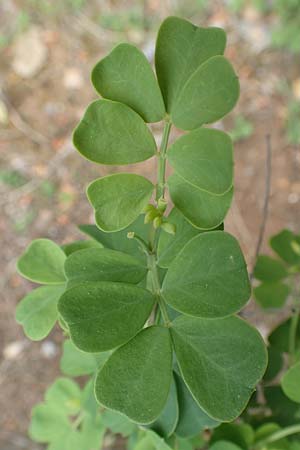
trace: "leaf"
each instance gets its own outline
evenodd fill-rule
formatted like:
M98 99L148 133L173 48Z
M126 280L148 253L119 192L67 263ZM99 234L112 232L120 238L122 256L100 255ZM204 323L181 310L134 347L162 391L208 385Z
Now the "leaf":
M109 355L109 352L105 352L97 354L92 354L80 351L72 342L69 338L63 344L63 353L62 357L60 361L60 368L63 373L70 376L74 377L91 374L95 372L100 365L104 364Z
M161 413L166 403L170 388L172 371L172 348L168 329L160 326L152 326L143 330L129 342L116 350L100 371L96 380L95 393L100 404L110 409L118 411L137 423L145 424L153 422Z
M289 352L289 338L291 319L288 319L282 323L277 326L271 333L268 338L270 345L275 348L281 352ZM298 323L296 335L296 348L300 347L300 320Z
M48 389L45 396L46 404L55 406L62 413L66 415L74 415L78 413L80 409L81 405L81 391L78 385L74 381L67 378L58 378Z
M254 288L254 294L257 301L262 308L266 309L275 308L279 308L283 307L288 296L290 292L290 287L282 282L265 282L258 286Z
M212 123L222 118L234 108L239 96L239 82L232 66L223 56L214 56L201 65L191 76L185 84L172 109L171 115L171 119L175 126L184 130L192 130L204 124Z
M164 102L156 79L151 67L144 54L134 46L126 43L123 43L116 46L110 53L110 54L97 63L92 72L92 81L96 91L106 98L126 104L139 114L147 122L157 122L163 119L165 112Z
M64 293L59 302L58 307L60 313L68 325L72 341L79 349L89 352L102 352L116 347L126 342L134 336L141 329L151 313L155 300L152 294L144 289L130 284L109 282L86 282L69 289Z
M108 232L119 231L129 226L137 218L148 203L151 197L154 187L150 181L139 175L133 174L121 173L106 176L96 180L89 185L87 191L88 198L95 211L96 223L101 230Z
M271 417L268 419L277 423L282 427L293 425L299 421L300 413L300 405L289 399L283 392L280 386L268 386L264 388L264 393L268 407L271 409L272 413Z
M25 335L32 340L37 341L45 338L50 333L58 317L57 306L58 300L66 288L63 286L44 286L33 290L23 298L16 308L16 321L23 326Z
M68 256L77 251L89 248L101 248L103 247L100 243L93 239L94 240L78 240L68 244L65 244L61 247L65 254Z
M50 406L43 403L35 406L32 410L32 415L31 422L29 430L29 434L31 438L35 441L40 442L50 442L56 439L60 439L67 433L71 431L71 425L68 419L64 414L59 408L52 405Z
M31 243L23 254L19 259L17 263L17 268L20 274L31 281L44 284L61 284L65 282L64 268L64 264L66 257L62 249L56 244L50 240L46 239L38 239L31 242Z
M126 417L118 412L109 410L104 410L102 415L102 419L104 426L108 428L112 433L116 434L120 434L124 437L128 437L136 430L137 426Z
M157 39L155 57L155 62L158 79L165 101L167 111L171 112L174 104L181 93L184 85L201 64L211 57L219 54L223 54L226 43L226 36L223 30L219 28L203 28L197 27L188 21L177 17L168 17L162 24L159 30Z
M200 234L189 241L171 264L163 282L162 293L168 304L175 309L185 314L203 317L224 317L240 310L249 299L251 291L245 261L236 239L228 233L220 231L214 231Z
M176 226L176 230L175 235L168 234L162 230L160 234L158 246L158 262L159 266L164 268L168 268L171 263L181 250L188 241L200 233L200 230L196 229L186 220L181 212L177 209L173 208L168 217L168 221Z
M159 417L152 423L148 426L160 436L166 438L172 435L175 429L177 424L179 411L178 407L177 394L177 390L175 382L172 377L172 381L167 401L163 410Z
M71 287L79 283L87 281L115 281L131 283L135 284L142 280L147 274L147 267L142 265L140 261L129 255L118 251L104 248L91 248L77 251L68 257L65 263L65 271L68 282L68 287Z
M286 396L291 400L295 402L300 403L300 362L299 362L292 366L286 371L281 380L281 386Z
M210 417L201 409L192 396L181 377L174 373L178 392L179 414L179 418L175 432L176 435L182 438L189 438L195 436L199 434L206 429L213 428L219 425L219 422L214 420Z
M127 106L121 103L104 100L96 100L89 105L81 121L75 130L73 136L73 143L77 150L85 157L90 160L101 164L114 165L123 165L135 163L146 160L154 156L156 149L156 144L153 135L145 123L139 115Z
M214 430L213 435L210 441L210 444L220 441L229 441L236 445L245 450L252 448L254 440L254 430L249 424L245 423L230 423L228 424L222 424Z
M266 255L259 255L256 262L254 270L254 277L259 280L264 281L272 282L281 280L289 275L286 269L284 264L280 261L270 257Z
M181 177L174 173L169 177L167 182L171 198L175 206L194 227L203 230L207 230L215 228L223 222L231 203L233 194L233 188L224 194L222 195L216 195L206 192L187 182Z
M276 252L279 257L289 264L300 264L300 237L296 235L289 230L285 229L270 239L270 245L272 249ZM294 250L299 247L299 252Z
M234 316L221 319L204 319L181 316L174 321L171 331L178 363L184 380L198 404L210 417L224 422L231 421L240 415L247 403L253 391L255 386L262 377L266 369L267 359L266 350L262 339L257 330L239 318Z
M102 419L99 415L95 418L91 418L88 414L84 419L81 429L81 440L82 450L97 450L102 448L104 438L106 431ZM73 446L70 450L73 450L77 447Z
M141 250L136 240L127 238L128 232L133 232L146 241L147 241L152 224L144 224L144 215L140 215L135 221L126 228L121 231L117 232L110 233L104 232L95 225L80 225L79 228L82 232L92 237L102 244L105 247L124 252L132 255L141 260L145 263L145 254Z
M216 195L221 195L228 191L231 187L233 182L233 153L232 142L229 136L225 133L218 130L206 128L199 128L179 138L171 147L168 152L168 160L176 173L189 183L200 189Z
M268 350L268 364L267 369L264 375L264 380L268 382L268 381L272 381L278 374L281 370L282 369L284 360L283 359L282 353L275 348L271 346L269 346L267 350Z
M215 443L210 447L209 446L209 450L241 450L241 447L239 447L233 443L228 441L223 440Z

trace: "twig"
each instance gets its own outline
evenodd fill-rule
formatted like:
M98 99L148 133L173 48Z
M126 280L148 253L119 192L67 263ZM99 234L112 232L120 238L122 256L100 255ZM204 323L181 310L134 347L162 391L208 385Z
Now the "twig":
M253 259L252 272L250 276L250 280L253 281L253 275L254 267L262 246L266 225L268 215L269 207L269 203L271 187L272 163L272 155L271 138L269 134L266 137L266 161L265 176L266 174L265 183L265 187L264 200L262 214L262 219L260 227L259 232L257 243Z

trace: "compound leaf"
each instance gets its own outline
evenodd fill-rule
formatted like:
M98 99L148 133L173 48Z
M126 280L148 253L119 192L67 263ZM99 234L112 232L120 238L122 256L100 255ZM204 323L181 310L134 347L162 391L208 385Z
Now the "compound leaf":
M158 326L152 326L142 331L125 345L117 349L99 372L96 382L95 391L99 403L110 409L118 411L137 423L148 424L152 422L160 415L167 401L172 377L172 350L169 329Z
M17 263L17 268L20 274L31 281L43 284L61 284L65 282L64 267L66 256L62 249L52 241L47 239L39 239L32 241L23 254L19 259Z
M122 43L114 48L107 56L97 63L92 72L92 81L95 88L103 97L126 104L139 114L147 122L157 122L163 119L165 112L164 103L157 81L149 63L143 53L132 44Z
M137 283L145 277L148 269L140 263L141 262L130 255L118 251L105 248L91 248L89 249L79 250L68 257L65 263L65 271L68 282L68 287L86 281L114 281L132 283Z
M272 258L267 255L259 255L256 262L254 270L254 275L256 279L263 281L271 282L278 281L286 277L287 277L288 273L284 264L279 260Z
M181 93L186 82L202 63L211 57L216 55L223 54L226 43L226 36L223 30L219 28L201 28L194 25L188 21L177 17L168 17L162 24L159 30L157 39L155 57L155 62L158 79L164 98L167 111L171 112L174 104Z
M57 306L58 301L65 289L65 286L42 286L32 291L23 298L16 308L16 321L23 326L25 335L35 341L43 339L50 333L58 317Z
M137 113L124 104L107 100L96 100L89 105L82 120L74 131L73 140L74 145L83 156L90 160L101 164L114 165L122 165L136 163L150 158L156 153L156 146L154 138L152 134L143 120Z
M224 421L231 421L240 415L247 403L256 385L263 375L266 368L267 360L266 350L262 339L257 330L239 318L234 316L220 319L204 319L182 316L174 320L171 331L178 363L184 380L198 404L208 415L217 420Z
M169 177L167 182L171 198L175 206L193 226L204 231L215 228L223 222L231 203L233 194L233 188L222 195L216 195L202 190L187 182L181 177L175 173Z
M290 292L290 287L282 282L264 282L258 286L254 288L254 294L257 301L262 308L266 309L279 308L283 307L288 296Z
M129 226L137 218L148 203L151 197L154 187L150 181L139 175L133 174L121 173L106 176L96 180L89 185L87 191L88 198L95 211L95 217L98 227L105 232L110 232L119 231Z
M283 376L281 380L281 386L286 396L291 400L297 403L300 403L300 362L298 362L287 370L287 371Z
M75 286L67 290L60 299L58 306L59 312L68 325L71 338L74 343L79 349L89 352L102 352L116 347L126 342L134 336L143 326L149 316L154 304L154 298L152 294L144 289L130 284L109 282L87 282Z
M206 128L199 128L181 137L173 144L168 152L168 159L175 172L189 183L194 185L198 188L213 194L220 195L225 193L231 188L233 180L233 152L231 138L225 133L218 130Z
M190 240L172 263L165 277L162 288L162 293L168 303L175 309L186 314L203 317L224 317L240 310L250 297L251 290L246 268L246 264L238 243L234 237L222 231L214 231L206 233L202 233Z
M185 84L172 109L171 116L172 121L176 127L185 130L192 130L204 124L215 122L220 119L233 109L239 97L239 81L230 63L222 56L214 56L201 65L191 76Z

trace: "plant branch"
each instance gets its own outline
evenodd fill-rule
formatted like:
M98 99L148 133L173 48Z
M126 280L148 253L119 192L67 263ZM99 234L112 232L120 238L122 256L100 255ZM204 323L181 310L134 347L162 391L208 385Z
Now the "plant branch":
M254 268L257 259L260 252L263 241L266 225L268 215L269 207L269 203L271 187L272 163L272 155L271 138L269 134L266 137L266 160L265 177L266 175L265 182L265 187L263 208L262 215L262 219L259 232L258 239L253 259L253 268ZM253 269L250 276L250 280L252 281L253 277Z
M279 440L285 437L295 434L300 433L300 426L298 423L297 425L293 425L284 429L277 431L269 436L267 438L257 442L254 447L254 449L257 449L265 447L266 445Z
M148 258L148 264L150 272L152 276L152 280L153 292L157 300L163 319L166 326L170 326L170 319L169 319L164 299L162 298L160 289L161 289L158 271L157 268L156 259L155 254L150 254Z

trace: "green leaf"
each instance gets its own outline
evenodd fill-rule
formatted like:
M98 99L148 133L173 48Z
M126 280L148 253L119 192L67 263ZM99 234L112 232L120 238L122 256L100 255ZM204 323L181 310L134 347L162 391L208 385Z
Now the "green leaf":
M185 314L203 317L224 317L240 310L249 299L251 291L245 261L237 241L234 237L227 233L220 231L214 231L200 234L189 241L170 266L163 283L162 293L168 303L175 309Z
M89 248L100 248L104 247L100 243L93 239L94 240L78 240L68 244L65 244L61 247L65 254L68 256L77 251Z
M148 426L159 435L165 438L169 437L174 432L178 419L179 409L178 411L177 391L176 384L173 378L172 381L167 401L163 410L159 417L152 423Z
M272 248L278 255L282 259L289 264L300 264L300 237L296 235L289 230L285 229L270 239L270 245ZM296 250L299 248L299 252L294 250Z
M219 425L219 422L214 420L210 417L201 409L192 396L190 392L182 379L178 374L174 374L176 382L178 394L179 414L179 418L177 426L175 432L176 435L182 438L187 438L195 436L199 434L206 429L214 428Z
M51 331L58 317L57 306L58 300L66 288L63 286L44 286L33 290L21 300L16 309L16 321L23 326L25 335L32 340L37 341L45 338Z
M238 100L239 94L239 82L232 66L223 56L214 56L201 65L191 76L186 83L172 108L171 119L175 126L184 130L192 130L202 125L214 122L220 119L232 110Z
M257 301L262 308L267 309L279 308L283 307L288 296L290 292L290 287L282 282L265 282L260 285L254 289L254 294Z
M62 249L56 244L50 240L46 239L38 239L31 242L31 243L23 254L19 259L17 263L17 268L20 274L31 281L44 284L61 284L65 282L64 268L64 264L66 257Z
M68 287L71 287L79 283L87 281L114 281L132 283L136 284L146 276L147 272L147 267L142 265L140 261L130 255L114 250L103 248L92 248L78 251L69 256L65 263L65 271L68 282Z
M60 439L67 433L71 431L71 425L66 415L59 408L54 405L38 404L33 408L31 422L29 430L29 434L31 438L35 441L40 442L50 442L56 439Z
M184 380L198 404L208 415L217 420L224 421L231 421L240 415L247 403L256 385L263 375L266 368L267 360L266 350L262 338L256 329L237 317L231 317L220 319L204 319L181 316L174 321L171 331L178 363Z
M207 230L215 228L223 222L226 215L231 204L233 193L233 188L224 194L222 195L215 195L202 190L187 182L181 177L175 173L169 177L167 182L171 198L176 207L194 227L203 230Z
M110 54L97 63L92 72L92 81L96 91L106 98L126 104L139 114L147 122L157 122L163 119L165 113L165 109L163 99L157 81L149 63L143 53L133 45L123 43L118 45L112 50Z
M87 191L88 198L95 211L96 223L101 230L108 232L119 231L129 226L137 218L148 203L151 197L154 187L150 181L139 175L133 174L121 173L106 176L96 180L89 185Z
M115 351L99 373L96 380L95 393L99 403L108 408L122 413L137 423L146 424L153 422L161 413L166 403L171 383L172 369L172 348L168 329L160 326L152 326L143 330L129 342Z
M218 130L206 128L199 128L181 137L173 144L168 152L168 159L175 172L187 182L202 190L218 195L224 194L231 188L233 181L233 151L231 139L226 133Z
M223 30L218 28L203 28L197 27L186 20L176 17L168 17L162 24L159 30L156 45L155 62L158 79L164 98L166 106L168 112L171 112L174 104L181 93L185 84L202 63L211 57L219 54L223 54L226 43L226 36Z
M72 340L79 349L89 352L99 352L108 350L116 347L126 342L134 336L143 326L150 314L155 300L152 294L144 289L130 284L109 282L86 282L67 290L60 299L58 306L59 311L65 321L67 322Z
M257 259L256 264L254 270L254 277L262 281L278 281L286 277L287 277L288 273L286 269L284 264L280 261L270 257L266 255L259 255Z
M102 244L105 247L124 252L132 255L136 257L140 260L145 261L145 254L141 250L137 241L133 239L128 239L127 234L129 232L133 232L146 241L148 240L151 224L144 224L144 215L140 215L135 221L122 231L110 233L104 232L94 225L80 225L79 228L82 232L92 237Z
M112 433L116 434L120 434L124 437L130 436L138 427L126 417L118 412L109 410L105 410L102 415L102 419L103 423Z
M81 405L81 391L78 385L74 381L67 378L58 378L48 389L45 396L46 404L55 406L62 413L66 415L74 415L78 413L80 409Z
M177 209L173 208L168 217L168 221L176 226L176 230L175 235L168 234L162 230L160 234L158 246L158 262L159 266L164 268L168 268L171 263L182 249L187 242L194 237L200 233L200 230L196 229L186 220L181 212Z
M286 396L291 400L295 402L300 403L300 362L298 362L287 370L283 376L281 380L281 386Z
M82 450L98 450L103 448L103 442L106 431L102 419L102 417L98 415L96 418L91 418L88 414L84 419L81 428L80 444L82 445ZM77 449L76 444L70 450Z
M268 419L277 423L282 427L293 425L299 421L300 413L300 405L295 402L290 400L283 392L280 386L268 386L264 388L264 393L268 407L271 409L272 413L271 417Z
M239 447L233 443L228 441L223 440L215 443L210 447L209 446L209 450L241 450L241 447Z
M254 441L254 431L252 427L248 424L244 423L230 423L228 424L222 424L214 430L213 435L210 441L211 445L212 444L219 441L229 441L237 445L241 448L245 450L251 449Z
M272 331L268 338L269 342L271 346L277 349L281 352L289 352L289 338L291 319L289 319L284 322L280 324ZM296 348L300 347L300 320L298 323L296 335Z
M85 157L90 160L101 164L114 165L123 165L135 163L149 159L156 153L156 144L153 135L141 117L134 111L124 104L107 100L96 100L89 105L81 121L75 130L73 136L73 143L77 150Z
M275 348L269 345L268 350L268 364L267 369L264 375L264 380L268 382L268 381L272 381L278 374L281 370L282 369L284 360L283 359L282 353Z
M62 357L60 361L60 368L62 372L66 375L74 377L91 374L95 372L99 366L104 364L110 353L109 352L105 352L97 354L92 354L80 351L72 342L69 338L63 344L63 353Z

